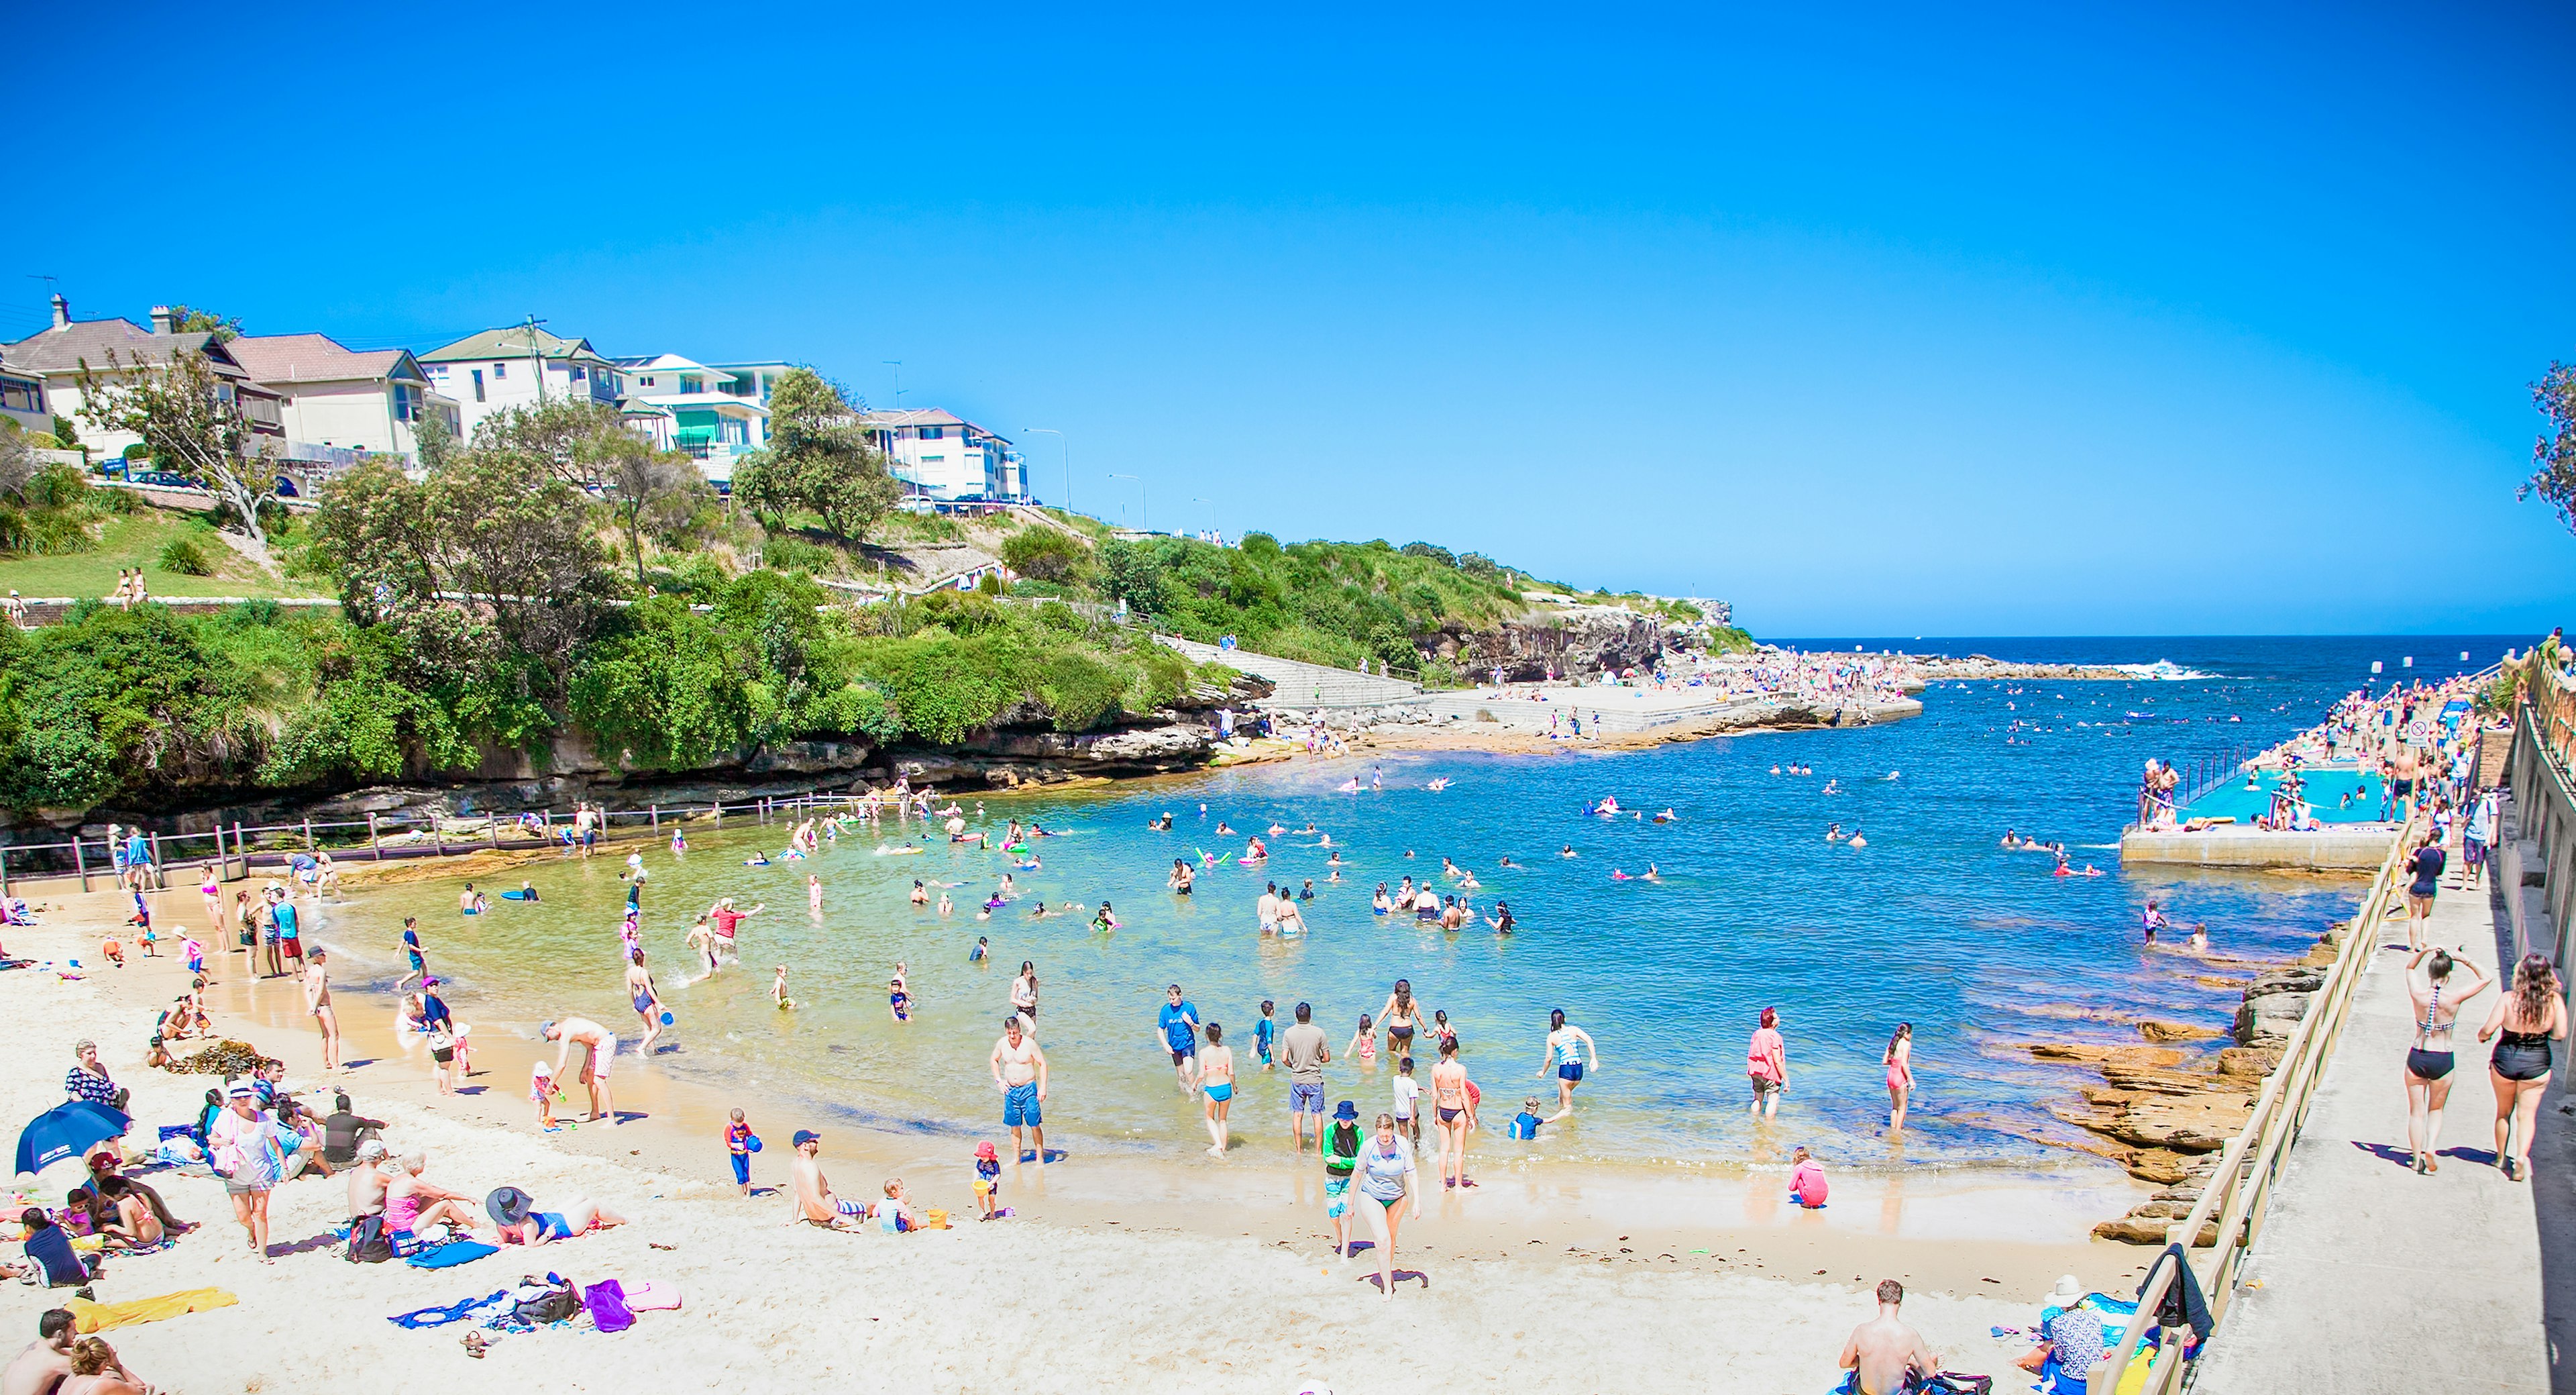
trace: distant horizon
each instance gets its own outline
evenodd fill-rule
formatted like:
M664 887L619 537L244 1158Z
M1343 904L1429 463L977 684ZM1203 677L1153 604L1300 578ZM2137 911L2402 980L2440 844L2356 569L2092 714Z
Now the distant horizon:
M355 347L433 344L533 315L610 353L812 363L878 407L943 406L1016 442L1037 495L1134 525L1431 541L1585 587L1724 597L1759 631L2544 632L2576 604L2576 536L2542 503L2516 501L2540 424L2526 386L2576 352L2576 148L2576 12L2559 9L1926 12L1918 8L1371 14L1365 44L1336 13L1100 16L1036 7L767 15L711 129L643 134L630 114L668 108L667 69L625 61L585 12L541 9L435 23L383 9L273 26L146 0L140 9L43 8L19 17L28 110L84 110L110 75L223 74L223 120L188 102L128 103L65 149L41 184L50 207L115 211L179 189L226 209L259 188L294 217L20 217L0 235L0 343L42 331L54 289L85 319L180 303L240 317L250 333L323 332ZM362 80L367 119L316 120L316 74ZM621 10L625 33L691 34L700 12Z

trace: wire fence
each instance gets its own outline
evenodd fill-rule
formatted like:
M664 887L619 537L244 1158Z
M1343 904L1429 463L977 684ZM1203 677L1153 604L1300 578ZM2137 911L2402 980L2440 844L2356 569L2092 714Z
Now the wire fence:
M75 880L84 892L101 883L164 890L174 874L213 868L221 881L247 878L254 868L288 868L329 858L335 863L371 864L497 851L529 851L603 844L650 841L665 828L704 819L721 829L729 819L757 824L879 807L896 795L814 792L782 797L752 797L736 802L650 804L643 809L591 810L586 824L578 813L531 811L509 815L370 814L359 820L315 820L247 826L239 822L193 833L135 829L114 839L74 838L65 842L0 844L0 897L35 881Z

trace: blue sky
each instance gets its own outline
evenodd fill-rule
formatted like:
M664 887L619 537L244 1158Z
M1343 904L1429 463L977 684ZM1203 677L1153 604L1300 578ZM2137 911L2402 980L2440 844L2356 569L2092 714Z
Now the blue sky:
M1764 8L1298 8L1289 12L582 7L221 11L142 5L19 15L19 111L51 113L0 226L0 338L40 328L49 274L88 318L179 300L240 314L254 332L325 331L355 345L431 344L533 312L611 352L811 361L877 403L942 404L1021 443L1042 496L1063 500L1065 431L1075 505L1156 525L1446 543L1579 584L1729 596L1757 633L2517 632L2559 623L2576 594L2576 538L2540 504L2514 501L2537 425L2525 385L2576 349L2574 21L2562 6L2387 9L1837 7L1815 18Z

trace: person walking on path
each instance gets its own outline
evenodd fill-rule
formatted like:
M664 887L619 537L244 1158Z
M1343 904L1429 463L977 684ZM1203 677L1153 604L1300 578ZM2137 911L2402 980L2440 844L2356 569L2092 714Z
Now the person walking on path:
M1294 1009L1295 1022L1280 1036L1280 1060L1289 1070L1292 1131L1296 1153L1303 1154L1310 1119L1315 1130L1319 1147L1324 1124L1324 1068L1333 1058L1323 1029L1312 1022L1312 1005L1301 1001Z
M1047 1061L1033 1037L1024 1034L1021 1017L1015 1013L1003 1018L1003 1034L997 1041L988 1062L998 1090L1005 1095L1003 1123L1012 1133L1015 1162L1029 1160L1022 1147L1022 1133L1025 1128L1035 1161L1042 1170L1045 1162L1041 1107L1047 1094Z
M1553 1065L1560 1095L1559 1110L1545 1122L1553 1122L1570 1115L1573 1092L1586 1073L1585 1056L1589 1055L1589 1069L1598 1070L1597 1047L1586 1031L1568 1024L1563 1009L1553 1009L1550 1014L1550 1029L1545 1040L1542 1064L1537 1076L1544 1079Z
M2429 917L2447 859L2438 832L2428 832L2422 843L2409 859L2412 878L2407 891L2408 912L2407 931L2409 951L2422 949L2425 923Z
M2485 865L2491 860L2493 847L2497 841L2500 821L2498 799L2494 790L2490 789L2478 794L2473 803L2464 829L2463 848L2466 886L2471 890L2479 887Z
M327 951L317 945L309 954L302 976L302 985L310 1016L314 1019L321 1036L323 1070L339 1069L340 1033L331 999Z
M1356 1162L1356 1180L1372 1232L1378 1270L1377 1281L1383 1299L1391 1301L1393 1295L1395 1242L1401 1219L1396 1213L1398 1206L1409 1205L1412 1219L1420 1219L1420 1190L1411 1143L1397 1135L1391 1113L1381 1113L1376 1117L1374 1135L1362 1148Z
M571 1050L577 1043L586 1050L579 1078L587 1089L591 1112L585 1122L605 1121L613 1127L617 1121L610 1081L611 1064L617 1047L615 1036L598 1023L575 1017L546 1022L541 1026L541 1039L561 1042L552 1075L561 1080Z
M1776 1008L1766 1007L1761 1011L1759 1028L1753 1033L1748 1046L1748 1073L1753 1091L1753 1099L1748 1112L1776 1118L1777 1104L1788 1083L1784 1040L1779 1030Z
M2512 1181L2528 1181L2530 1147L2537 1108L2547 1088L2554 1065L2551 1042L2568 1037L2569 1025L2558 976L2546 955L2526 954L2515 969L2512 990L2498 1001L2478 1035L2481 1041L2496 1040L2489 1069L2497 1103L2493 1137L2498 1165Z
M2408 1147L2416 1173L2428 1174L2439 1170L2435 1158L2443 1113L2451 1087L2454 1065L2453 1028L2464 1005L2492 984L2474 962L2455 959L2438 947L2417 950L2408 963L2407 985L2413 1009L2414 1040L2406 1056L2403 1074L2409 1114ZM2451 980L2454 967L2465 967L2472 982L2461 992Z
M1884 1059L1886 1067L1886 1082L1891 1101L1889 1132L1891 1136L1902 1132L1910 1096L1916 1084L1910 1064L1912 1028L1909 1023L1900 1023L1888 1044Z

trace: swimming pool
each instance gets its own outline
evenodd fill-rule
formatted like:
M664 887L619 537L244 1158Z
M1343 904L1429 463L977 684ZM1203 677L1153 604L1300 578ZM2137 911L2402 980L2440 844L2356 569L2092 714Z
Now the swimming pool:
M2346 768L2309 768L2299 771L2310 806L2318 822L2346 824L2380 821L2384 788L2378 774ZM2273 788L2279 783L2280 772L2256 772L2252 790L2241 778L2204 794L2181 810L2183 819L2230 817L2245 825L2270 812Z

